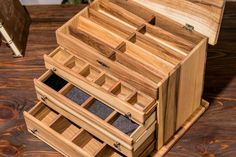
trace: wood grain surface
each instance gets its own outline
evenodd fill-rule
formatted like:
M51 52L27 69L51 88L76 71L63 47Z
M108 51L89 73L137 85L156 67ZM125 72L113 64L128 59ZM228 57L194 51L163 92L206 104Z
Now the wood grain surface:
M79 11L84 6L31 6L27 8L33 21L30 30L27 49L25 58L12 58L11 50L3 45L0 49L0 157L22 156L31 157L31 156L38 157L44 156L47 157L59 157L61 155L45 144L27 132L22 113L34 106L37 101L35 91L33 84L33 78L38 77L45 72L43 54L49 54L53 49L57 47L55 35L55 30ZM204 98L211 102L210 108L198 121L178 142L167 155L169 157L179 157L188 156L198 157L202 156L207 157L232 157L236 156L236 68L236 2L227 2L222 29L220 35L219 41L217 45L209 48L206 73Z

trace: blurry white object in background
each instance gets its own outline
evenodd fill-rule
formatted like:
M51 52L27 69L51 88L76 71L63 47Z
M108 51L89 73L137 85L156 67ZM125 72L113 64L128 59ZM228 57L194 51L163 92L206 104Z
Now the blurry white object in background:
M20 0L23 5L31 5L46 4L61 4L62 0Z

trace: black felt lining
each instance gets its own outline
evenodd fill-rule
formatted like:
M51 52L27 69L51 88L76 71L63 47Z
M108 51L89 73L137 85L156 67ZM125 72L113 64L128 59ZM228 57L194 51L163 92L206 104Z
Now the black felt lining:
M101 118L101 119L105 120L114 110L111 108L107 106L103 103L98 100L96 100L88 107L88 111L89 111L94 114Z
M113 121L112 125L124 133L128 135L130 135L137 129L139 125L134 122L126 117L122 115L120 115Z
M68 82L57 75L56 74L52 74L48 79L44 81L45 84L50 87L56 91L58 91L64 87Z
M79 105L80 105L86 101L90 96L91 95L89 95L78 88L76 87L72 87L65 95L66 97L75 102Z

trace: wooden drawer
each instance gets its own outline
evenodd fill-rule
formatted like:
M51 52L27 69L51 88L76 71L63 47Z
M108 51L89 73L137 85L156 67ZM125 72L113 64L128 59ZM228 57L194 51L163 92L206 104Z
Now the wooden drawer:
M113 156L125 156L121 154L120 155L119 151L123 152L117 148L115 148L119 150L118 151L113 148L95 136L97 134L92 134L87 131L83 127L72 121L72 120L76 120L71 116L64 112L60 113L62 110L54 105L50 104L50 106L53 106L56 110L53 109L44 103L40 102L33 108L28 112L24 112L25 119L29 132L30 132L66 156L76 157L79 156L83 156L90 157L94 156L99 157L108 156L106 157ZM146 147L149 153L153 150L147 148L154 142L155 138L154 132L155 122L141 137L140 140L142 140L143 145L140 146L138 150L129 154L124 155L131 156L142 156L148 153L145 151ZM143 137L143 136L145 136L145 141ZM75 122L79 122L80 120Z
M70 53L70 52L60 48L58 48L48 56L46 55L44 56L46 68L52 70L56 74L61 77L62 77L88 93L94 97L102 101L111 107L120 112L124 115L128 116L135 121L142 124L146 121L156 108L156 104L155 99L140 91L139 91L134 87L119 79L108 72L98 67L93 66L92 64L77 56ZM44 82L44 75L39 81Z
M139 149L144 141L148 138L146 134L150 134L150 131L147 132L148 128L150 128L152 133L154 132L157 124L154 124L155 127L151 128L150 127L156 122L156 111L153 110L152 114L149 117L144 124L139 123L134 120L126 115L122 115L116 109L106 105L103 101L92 96L75 85L57 75L53 71L49 70L37 80L35 80L35 86L37 93L38 99L41 100L52 108L60 113L64 112L66 117L73 121L94 135L100 138L108 144L121 152L126 155L130 156ZM96 113L100 111L100 114Z

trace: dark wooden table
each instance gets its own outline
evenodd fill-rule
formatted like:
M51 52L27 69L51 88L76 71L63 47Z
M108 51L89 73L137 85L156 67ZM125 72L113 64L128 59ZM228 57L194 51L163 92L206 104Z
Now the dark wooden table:
M39 77L45 70L44 66L43 55L48 53L57 47L55 36L55 30L85 6L81 5L77 6L32 6L27 8L33 20L30 30L29 39L25 58L12 58L10 50L3 46L0 49L0 157L18 156L51 157L62 156L48 146L27 132L23 117L22 112L29 109L37 102L33 82L33 78ZM204 98L211 102L210 108L198 121L178 142L167 155L169 157L197 157L201 156L208 157L236 157L236 3L230 2L227 4L219 41L217 45L209 48L208 53Z

